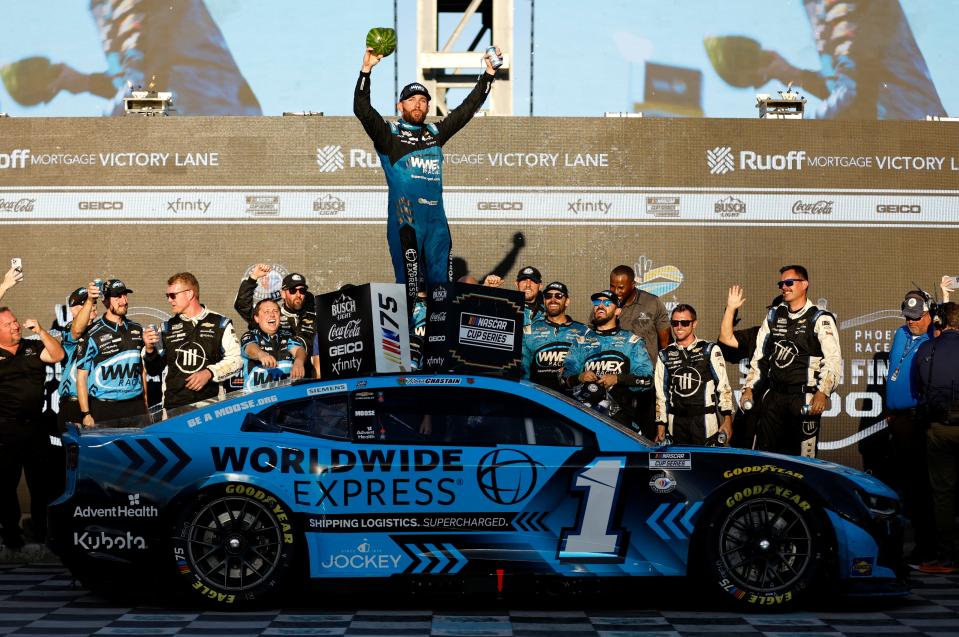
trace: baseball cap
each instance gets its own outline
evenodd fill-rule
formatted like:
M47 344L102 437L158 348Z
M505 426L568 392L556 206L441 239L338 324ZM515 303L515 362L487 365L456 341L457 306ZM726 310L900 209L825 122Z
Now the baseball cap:
M553 291L562 293L565 296L569 297L568 287L563 283L558 281L554 281L547 285L544 289L544 293Z
M88 293L86 287L80 287L75 290L69 295L68 302L68 306L71 307L85 304L88 297Z
M907 293L901 306L902 314L906 318L916 320L922 318L923 314L929 311L928 299L918 292L914 291Z
M425 86L417 82L415 82L407 85L403 88L400 94L399 101L403 101L415 95L424 95L429 102L431 97Z
M519 271L516 278L516 281L520 281L528 279L533 281L538 284L542 282L542 276L537 268L530 266L526 266Z
M296 273L290 273L283 278L282 283L282 289L287 290L302 286L302 287L309 289L306 279L303 275Z
M121 296L124 294L129 294L133 293L133 290L129 289L122 280L116 279L111 279L104 284L102 290L104 302L110 297Z
M616 294L607 289L602 291L595 293L591 295L591 300L594 301L601 298L605 298L611 300L616 307L620 307L620 301Z

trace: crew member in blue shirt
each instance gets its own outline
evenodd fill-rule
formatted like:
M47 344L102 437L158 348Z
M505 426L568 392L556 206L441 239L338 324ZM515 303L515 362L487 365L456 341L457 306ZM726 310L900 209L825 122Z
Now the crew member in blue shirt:
M925 425L917 415L919 398L913 386L913 363L920 346L932 337L932 319L928 297L920 291L909 291L900 305L905 324L896 331L891 346L884 404L896 468L893 474L897 479L906 514L912 524L915 538L915 547L909 561L919 563L931 560L935 552L935 528L926 454Z

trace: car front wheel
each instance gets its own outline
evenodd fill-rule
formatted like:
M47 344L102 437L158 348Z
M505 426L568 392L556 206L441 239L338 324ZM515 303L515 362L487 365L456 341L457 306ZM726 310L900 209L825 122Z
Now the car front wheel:
M707 570L720 588L744 606L782 609L792 606L809 591L811 584L828 568L831 546L823 516L816 503L787 485L758 483L739 488L717 505L710 518L705 548Z

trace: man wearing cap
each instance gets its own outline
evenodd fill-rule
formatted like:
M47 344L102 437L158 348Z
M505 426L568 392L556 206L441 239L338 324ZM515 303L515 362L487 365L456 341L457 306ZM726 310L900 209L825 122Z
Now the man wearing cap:
M289 273L283 278L280 294L280 328L299 338L307 345L307 355L305 373L308 378L316 377L312 363L314 338L317 327L317 321L314 295L310 293L306 278L300 273ZM254 295L259 280L273 270L271 265L259 263L254 266L249 276L241 282L233 307L247 322L251 330L257 324L253 319Z
M77 370L76 389L82 424L88 428L99 422L145 415L147 411L146 394L146 372L141 358L144 345L143 330L140 324L125 319L128 309L128 295L134 293L120 279L112 279L103 284L102 297L106 310L103 316L93 323L81 339L77 351Z
M174 316L163 323L158 334L149 326L144 332L146 369L150 375L159 375L166 368L167 372L163 382L163 406L167 409L188 405L198 401L217 397L224 382L240 370L242 366L239 343L231 320L206 308L199 301L199 282L190 272L180 272L168 278L166 294Z
M956 504L959 493L959 303L950 302L942 304L936 312L942 324L941 333L919 346L914 362L913 379L915 390L920 399L924 423L928 426L926 433L927 444L926 448L929 478L932 490L937 546L936 559L922 564L918 570L929 573L947 574L959 571L959 535L956 524Z
M428 285L450 282L452 275L451 240L442 197L442 146L471 120L488 95L496 72L487 56L483 58L486 69L466 99L444 119L436 123L426 123L431 97L424 86L415 82L402 88L397 106L401 118L387 123L370 103L370 77L372 69L383 58L367 47L354 94L354 113L373 142L388 183L388 215L387 238L397 282L403 284L406 290L408 311L412 311L423 278Z
M241 339L241 354L244 361L244 389L252 390L261 385L287 378L303 378L306 359L306 347L302 340L281 326L281 311L279 305L271 299L261 299L254 308L253 318L257 327L246 332Z
M78 288L68 297L68 308L73 320L63 330L62 343L65 353L58 392L59 399L58 414L58 425L62 429L67 422L81 422L82 416L77 397L76 385L77 361L76 353L80 340L92 322L97 319L96 301L100 296L99 286L92 281L87 287Z
M783 294L783 303L769 311L760 328L740 404L754 400L754 392L760 381L767 380L769 389L765 394L757 432L756 449L814 458L822 414L829 404L829 396L838 386L842 372L842 356L835 317L827 311L816 306L808 299L809 277L807 269L800 265L788 265L780 268L780 278L777 284Z
M675 445L704 445L712 441L727 445L732 435L732 418L733 402L732 391L727 378L725 359L716 344L697 337L695 332L698 324L696 310L688 304L679 304L671 311L671 324L674 342L660 350L656 362L654 379L657 407L657 427L656 442L663 442L668 431ZM720 440L719 434L723 434L724 440Z
M561 392L564 387L562 381L564 364L570 348L575 340L589 333L589 329L582 323L575 321L566 314L570 300L567 286L563 282L555 281L546 286L543 294L545 309L545 319L524 326L523 347L523 377L539 384Z
M757 325L748 328L736 329L737 323L741 320L738 315L746 300L743 286L734 285L728 289L727 302L721 321L718 344L726 361L738 365L745 363L747 367L755 350L756 339L761 326ZM748 409L740 408L735 417L735 425L730 443L731 447L754 448L756 431L762 401L766 388L764 383L753 388L753 401ZM782 303L782 295L777 295L766 308L766 312ZM763 379L769 376L765 373Z
M572 389L583 383L596 383L606 389L619 408L618 412L609 411L611 416L638 431L653 424L636 421L644 415L636 413L636 396L644 392L651 392L654 371L642 338L620 328L618 324L619 298L610 289L592 294L593 312L592 332L575 339L565 360L563 373L566 386Z
M21 513L17 491L21 478L21 473L25 473L31 496L31 514L37 539L43 539L46 532L46 506L49 499L47 469L50 455L49 450L50 441L46 424L43 420L44 388L47 372L46 366L62 361L64 352L60 343L33 319L26 320L21 324L9 307L0 307L0 526L4 545L15 550L24 546L20 524ZM22 338L22 326L38 335L39 340Z
M537 268L530 266L526 266L518 272L516 280L516 286L524 295L524 327L531 325L536 322L543 320L544 313L540 298L540 295L543 289L542 276Z
M913 526L915 546L909 562L923 563L935 557L935 526L926 452L926 425L917 413L920 396L914 381L914 361L921 345L933 337L932 317L927 297L919 290L907 292L900 308L906 323L894 333L888 360L889 366L886 378L884 406L897 469L889 474L902 496L904 511Z

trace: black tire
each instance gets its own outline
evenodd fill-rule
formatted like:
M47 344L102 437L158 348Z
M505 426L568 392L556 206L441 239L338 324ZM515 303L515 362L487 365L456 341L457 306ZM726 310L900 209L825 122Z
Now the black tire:
M702 542L702 553L705 559L702 572L724 592L743 608L781 610L796 606L810 591L812 584L830 569L833 541L824 515L817 501L808 497L799 489L789 484L749 482L739 485L724 494L712 509Z
M175 528L173 546L176 579L189 595L216 606L235 608L266 600L279 591L290 568L297 547L296 536L287 507L278 498L262 489L243 483L229 483L215 486L197 495L184 509Z

